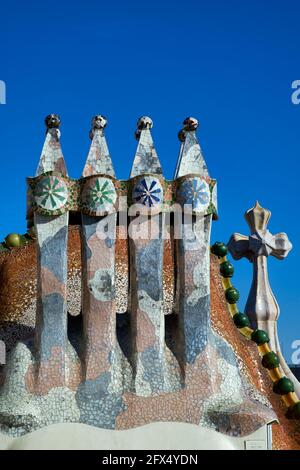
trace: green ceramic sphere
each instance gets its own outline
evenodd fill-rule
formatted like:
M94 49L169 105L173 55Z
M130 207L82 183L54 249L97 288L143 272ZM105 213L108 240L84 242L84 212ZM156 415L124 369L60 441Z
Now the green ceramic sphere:
M300 402L299 402L295 404L292 410L294 420L295 419L300 419Z
M237 328L251 327L249 326L251 326L249 318L246 314L242 313L238 313L233 316L233 320Z
M272 351L263 356L262 361L262 365L269 370L279 367L279 363L280 364L278 356Z
M211 252L215 255L219 257L223 257L227 255L228 251L228 250L225 244L220 242L216 242L211 248Z
M289 407L287 413L286 412L286 417L289 419L300 419L300 401L293 406Z
M286 377L283 377L277 381L274 385L273 387L273 391L277 394L282 395L284 395L288 393L294 392L294 385L292 381Z
M232 277L234 273L234 268L232 264L228 261L226 261L220 264L220 273L223 277L228 278Z
M270 340L268 335L264 330L260 330L258 329L254 331L251 336L252 341L253 341L258 345L262 345L269 342Z
M236 288L232 287L226 289L225 294L226 299L229 304L233 304L237 302L238 301L240 296L238 291Z
M6 243L7 247L19 247L21 244L21 238L19 234L15 233L10 233L10 234L6 236L5 241L5 245Z

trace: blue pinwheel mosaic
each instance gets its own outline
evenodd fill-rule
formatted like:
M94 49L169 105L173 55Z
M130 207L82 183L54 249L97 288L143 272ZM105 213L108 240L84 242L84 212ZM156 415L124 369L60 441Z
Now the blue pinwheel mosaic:
M194 211L201 211L204 209L206 209L210 201L210 189L208 183L204 180L200 178L191 178L184 180L180 186L178 193L178 198L182 205L190 205Z
M139 181L136 185L133 190L133 198L136 203L142 204L150 208L161 203L163 199L163 190L159 180L155 179L151 177L145 177Z

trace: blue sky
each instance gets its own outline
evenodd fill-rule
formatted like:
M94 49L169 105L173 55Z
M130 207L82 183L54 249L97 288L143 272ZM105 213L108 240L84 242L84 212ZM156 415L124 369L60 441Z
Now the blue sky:
M300 78L300 3L296 1L191 0L187 2L172 0L144 2L134 0L109 2L97 0L49 2L11 0L1 4L0 51L0 79L7 83L7 105L0 105L0 133L2 220L0 226L0 238L11 232L25 232L25 177L34 174L44 138L44 116L54 111L62 117L62 143L69 174L77 178L82 170L90 142L88 136L91 117L98 112L107 115L109 122L106 133L117 176L127 179L136 147L133 135L137 118L145 113L154 119L153 136L166 178L172 178L179 149L177 134L183 119L190 114L201 121L198 134L211 175L219 181L219 221L214 223L212 240L227 240L234 231L249 234L242 214L258 199L263 206L273 210L269 229L274 232L286 231L295 247L285 261L269 260L271 284L281 307L279 330L285 356L290 360L292 340L300 339L299 245L300 225L298 216L299 206L300 107L291 103L292 82ZM241 309L245 301L251 281L252 269L250 263L244 260L236 262L235 283L242 293Z

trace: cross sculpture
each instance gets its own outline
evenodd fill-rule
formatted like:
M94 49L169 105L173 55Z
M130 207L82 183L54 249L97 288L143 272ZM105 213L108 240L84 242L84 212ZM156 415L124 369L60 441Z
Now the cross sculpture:
M292 380L295 386L295 391L300 392L300 385L298 381L295 377L286 363L281 351L277 330L277 322L280 311L279 306L269 284L267 264L267 259L269 255L281 260L286 258L293 246L285 233L271 234L267 227L271 214L269 210L262 208L257 201L255 205L245 213L245 218L249 226L251 233L249 237L235 232L231 237L228 243L228 248L235 261L245 257L253 264L253 277L252 284L245 308L245 312L249 317L252 323L253 327L264 330L268 333L270 340L270 346L277 354L280 360L281 367L286 376Z

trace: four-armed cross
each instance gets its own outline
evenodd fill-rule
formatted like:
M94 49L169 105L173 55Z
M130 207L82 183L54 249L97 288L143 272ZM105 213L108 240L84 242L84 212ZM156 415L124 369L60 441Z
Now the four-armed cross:
M228 244L228 248L233 258L238 260L244 257L248 258L253 264L253 277L252 284L245 308L245 312L249 317L254 327L264 330L268 333L270 340L270 347L276 352L280 359L280 364L285 374L294 382L296 391L300 392L300 384L294 376L285 361L281 352L277 331L277 322L280 311L278 304L269 284L267 264L267 258L270 254L280 260L285 259L292 248L292 245L285 233L271 234L267 227L271 214L269 210L262 208L257 201L255 206L246 212L245 218L250 228L251 236L246 236L235 232L231 237Z

